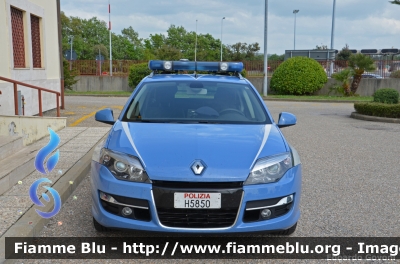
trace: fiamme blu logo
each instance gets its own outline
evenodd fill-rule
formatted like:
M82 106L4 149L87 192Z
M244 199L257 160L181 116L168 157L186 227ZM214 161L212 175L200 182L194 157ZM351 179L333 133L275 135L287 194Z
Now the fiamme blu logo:
M50 134L50 142L39 151L35 159L35 164L36 170L45 175L49 174L55 167L58 162L59 158L59 150L55 151L55 150L60 142L59 136L51 128L47 128ZM54 201L54 209L50 212L45 212L35 209L40 216L44 218L50 218L56 215L60 211L61 207L61 198L56 190L47 186L43 187L48 190L52 197ZM37 191L41 183L53 183L47 178L42 178L35 181L31 186L29 192L30 197L33 203L41 207L45 206L42 202L37 195ZM46 202L50 202L50 197L45 192L41 195Z

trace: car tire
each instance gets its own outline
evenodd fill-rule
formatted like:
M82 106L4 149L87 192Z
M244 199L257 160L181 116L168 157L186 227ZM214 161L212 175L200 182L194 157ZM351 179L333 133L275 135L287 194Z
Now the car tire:
M281 235L288 236L294 233L296 229L297 225L297 223L290 228L286 230L272 232L273 235Z
M93 219L93 223L94 227L96 230L96 231L101 232L107 232L111 230L112 229L110 229L106 227L105 227L96 221L94 217Z

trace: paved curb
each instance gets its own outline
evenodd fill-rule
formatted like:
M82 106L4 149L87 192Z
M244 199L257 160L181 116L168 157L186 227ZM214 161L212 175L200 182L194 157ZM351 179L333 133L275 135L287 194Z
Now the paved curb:
M43 228L50 220L41 217L37 214L33 205L8 231L0 237L0 263L15 263L15 260L10 259L5 261L5 237L34 237L38 235ZM92 155L96 145L108 135L106 134L80 159L65 173L65 175L58 179L52 187L59 193L63 204L83 180L90 170ZM41 211L50 211L53 207L53 203L48 203ZM27 224L32 221L31 225ZM73 184L69 183L73 180ZM43 198L41 198L42 202Z
M65 96L86 96L91 97L89 96L96 97L130 97L130 95L115 95L99 94L88 95L80 94L65 94Z
M356 112L352 112L351 115L351 117L356 119L368 121L382 122L387 123L399 123L400 125L400 119L398 118L389 118L372 116L364 115L360 114Z
M368 101L342 100L314 100L308 99L304 100L296 99L287 99L273 98L263 97L263 100L268 101L286 101L291 102L289 101L296 102L306 102L323 103L348 103L365 102L370 102Z

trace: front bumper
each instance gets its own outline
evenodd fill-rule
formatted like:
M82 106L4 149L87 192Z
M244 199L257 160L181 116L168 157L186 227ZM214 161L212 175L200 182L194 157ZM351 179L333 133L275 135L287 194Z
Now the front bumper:
M168 196L160 196L160 192L164 192L163 188L157 187L152 184L137 183L117 180L104 166L96 162L92 161L91 170L92 201L92 213L97 222L106 227L112 228L140 230L144 231L167 232L190 233L230 233L253 232L284 230L293 226L298 220L300 216L300 212L299 208L300 202L302 174L301 171L301 164L290 169L282 178L279 182L268 184L264 184L245 186L238 188L232 188L228 190L220 190L213 188L203 188L197 190L199 191L212 192L228 192L235 195L229 208L229 201L224 202L231 211L235 210L236 214L232 222L229 226L218 227L218 225L206 226L184 227L165 226L162 218L160 222L161 211L160 202L155 202ZM251 202L288 196L294 193L294 200L289 211L281 216L266 220L248 222L244 219L246 208L246 203ZM100 191L108 194L135 199L148 202L148 208L150 216L147 220L137 220L133 218L125 217L111 213L105 209L99 196ZM174 188L168 188L170 193L174 193ZM235 209L235 203L237 203L237 208Z

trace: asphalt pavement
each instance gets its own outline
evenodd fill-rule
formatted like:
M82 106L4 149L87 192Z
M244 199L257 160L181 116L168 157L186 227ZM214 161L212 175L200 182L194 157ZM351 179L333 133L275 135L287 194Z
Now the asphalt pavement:
M282 130L287 140L299 153L303 166L303 181L301 203L301 217L294 236L299 237L400 237L400 214L399 210L400 190L399 185L400 161L400 125L365 121L349 118L354 110L352 103L269 102L267 104L276 122L281 111L290 112L297 116L298 124L292 127L283 128ZM155 234L120 231L100 234L93 229L90 207L90 175L88 175L63 206L61 212L53 218L39 235L46 237L69 237L79 236L83 237L122 236L151 236ZM106 106L111 106L116 110L124 104L127 98L77 97L66 97L67 109L74 109L77 113L79 105L86 106L84 114L89 115L91 111ZM157 262L168 263L265 263L265 260L180 260L161 261L153 260L85 260L86 263L153 263ZM78 260L68 260L30 261L24 260L16 263L82 263ZM270 263L293 263L297 262L320 263L320 260L295 260L289 261L275 260ZM91 116L76 125L98 125ZM71 124L80 118L76 118Z
M60 115L63 117L67 117L67 127L109 127L109 125L100 123L95 121L94 118L96 112L105 108L111 108L113 111L115 119L118 117L120 113L128 98L129 97L105 97L83 96L65 96L65 109L60 111ZM55 116L55 111L53 110L44 114L50 116Z

